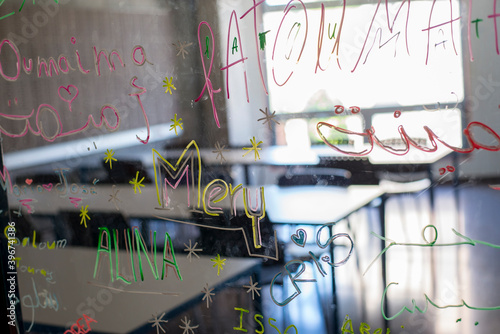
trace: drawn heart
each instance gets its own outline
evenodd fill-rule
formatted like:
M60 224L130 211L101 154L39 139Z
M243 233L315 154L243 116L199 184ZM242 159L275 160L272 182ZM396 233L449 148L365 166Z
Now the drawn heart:
M74 100L75 100L79 93L79 91L77 87L71 84L66 87L62 86L61 85L58 89L58 94L60 98L64 101L68 103L69 107L69 110L72 111L71 105ZM61 96L61 90L63 90L63 94L65 97ZM66 98L67 94L68 98Z
M47 184L42 184L42 187L46 190L50 192L52 190L53 184L51 183Z
M33 181L32 179L26 179L25 182L26 184L31 185Z
M295 234L294 233L291 237L291 239L297 246L301 247L304 247L306 242L307 237L306 232L302 229L298 229Z

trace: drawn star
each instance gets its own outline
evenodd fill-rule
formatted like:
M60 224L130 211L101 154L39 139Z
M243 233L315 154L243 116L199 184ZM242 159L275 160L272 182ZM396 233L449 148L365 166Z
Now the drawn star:
M162 320L162 319L165 314L165 311L160 317L156 316L155 317L153 314L154 320L150 320L147 322L153 323L152 326L152 327L156 327L157 331L157 334L159 334L159 329L160 329L165 333L166 331L162 328L160 323L163 322L167 323L169 321L167 320Z
M189 252L187 256L187 257L191 263L191 259L192 255L194 255L198 258L200 257L196 254L197 250L198 252L203 250L194 248L197 246L197 242L196 242L193 247L192 244L191 240L189 240L189 246L184 243L184 244L187 248L183 250Z
M178 43L177 44L173 43L171 44L175 46L175 47L178 52L177 55L178 56L182 54L183 59L185 59L185 55L189 54L187 53L189 52L185 49L188 47L192 45L193 44L192 42L188 43L186 41L182 42L178 41Z
M90 218L88 214L88 206L87 204L84 208L83 204L80 210L81 213L80 214L81 219L80 224L84 223L85 228L87 228L87 224L86 221L87 219L90 220Z
M169 80L166 76L165 78L166 79L162 81L166 84L162 86L167 88L166 89L165 93L169 92L171 95L172 93L171 89L174 88L172 89L176 90L175 86L172 83L173 77L171 76Z
M194 329L195 329L199 327L199 325L193 326L191 326L191 320L188 320L187 316L185 316L183 320L182 318L181 321L184 325L185 326L179 325L180 328L184 330L183 333L184 334L189 334L190 331L193 334L194 334L193 328Z
M250 139L250 141L252 145L252 147L244 147L243 150L249 150L242 156L244 157L249 153L252 151L254 151L255 155L255 161L258 159L256 158L260 159L260 155L259 155L258 151L262 149L262 148L257 147L264 142L260 141L257 144L255 137L252 138L254 139Z
M254 300L254 294L257 293L259 297L260 295L261 294L257 291L262 289L263 288L257 287L258 283L258 282L253 283L253 280L251 276L250 277L250 285L243 285L244 288L248 288L247 293L253 292L252 293L252 300Z
M223 155L223 152L227 151L229 151L224 148L227 146L223 145L221 146L218 141L217 141L215 145L216 150L211 152L216 153L217 153L216 159L218 159L220 155L221 162L221 165L223 161L226 161Z
M177 119L177 114L175 114L173 119L172 117L171 121L174 123L170 126L170 127L169 131L174 130L175 130L175 134L178 135L177 130L177 126L179 126L182 131L183 129L182 127L183 123L181 123L182 119L182 118Z
M114 153L115 153L112 148L110 151L108 148L105 154L105 158L104 159L105 163L108 163L109 161L110 169L112 169L112 161L117 161L117 159L113 157Z
M204 298L203 296L202 301L206 299L207 303L207 308L209 308L209 303L213 301L212 300L211 296L213 296L216 294L211 292L215 289L213 288L209 289L208 284L207 282L206 285L201 292L205 293L204 294Z
M223 268L223 264L224 266L225 264L226 259L221 259L219 254L216 255L218 256L210 261L214 262L213 268L217 266L217 276L219 276L221 270L222 272Z
M140 181L138 181L139 173L139 171L137 171L135 179L134 179L131 181L128 182L134 186L134 194L135 192L135 195L138 188L140 195L142 192L140 187L144 187L144 185L142 183L145 177L142 177Z
M265 125L267 123L270 130L271 130L271 121L275 122L277 124L281 124L274 119L276 111L275 111L270 114L269 113L267 107L265 109L265 113L262 109L258 109L264 114L264 117L257 120L258 121L264 120L263 124Z
M112 201L115 206L116 210L119 211L119 209L116 202L121 202L121 200L117 198L118 192L121 190L117 189L116 190L116 185L113 185L112 188L113 193L109 195L110 197L110 199L108 199L108 202Z

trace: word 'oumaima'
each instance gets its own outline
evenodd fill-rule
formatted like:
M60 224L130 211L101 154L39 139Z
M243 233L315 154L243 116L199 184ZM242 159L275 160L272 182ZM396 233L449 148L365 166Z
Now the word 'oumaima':
M34 68L32 58L22 57L17 45L9 39L5 39L0 42L0 53L6 44L14 54L16 60L15 64L7 64L0 62L0 74L6 81L15 81L19 78L22 69L26 75L30 75L35 69L37 78L41 78L44 72L46 77L58 76L61 74L67 74L71 71L76 71L76 67L83 74L89 74L91 70L85 68L82 64L81 57L79 51L75 49L74 62L73 67L67 55L61 53L56 60L52 57L46 59L37 56L36 67ZM117 50L112 50L110 54L106 49L101 50L98 52L96 46L93 46L94 60L94 66L97 76L101 76L101 58L105 60L110 72L116 71L116 67L112 57L118 60L121 66L125 68L125 64ZM151 64L146 57L144 47L137 45L132 48L131 58L134 64L138 66L142 66L147 62ZM71 43L76 45L76 37L71 37ZM138 50L140 53L140 59L137 58ZM9 74L4 73L9 71Z
M30 133L36 136L41 136L45 141L52 142L61 137L73 135L86 130L92 125L96 128L100 128L104 125L109 131L116 131L120 124L120 115L116 107L107 103L101 107L99 122L95 120L93 115L89 115L85 124L79 128L64 132L61 117L59 111L51 105L46 103L41 103L37 108L33 108L31 113L25 115L0 113L0 120L4 119L23 123L24 127L21 131L13 132L7 129L0 123L0 132L9 137L16 138L23 137ZM37 76L41 79L43 71L47 77L57 76L61 73L66 74L76 70L75 66L84 76L91 71L83 67L78 50L75 50L75 64L73 67L65 54L59 55L57 61L51 56L48 61L43 58L38 57L37 64ZM0 42L0 54L5 46L14 54L15 64L5 64L0 61L0 76L7 81L14 82L19 78L22 69L28 76L35 69L31 57L26 63L26 57L22 57L15 43L7 38ZM110 53L105 50L98 51L94 45L94 65L97 76L101 77L101 59L105 59L110 72L114 72L116 68L114 60L118 60L122 67L126 66L118 51L114 50ZM148 90L134 83L139 79L135 76L130 79L130 86L138 90L127 95L131 97L136 97L142 113L147 129L147 135L146 139L137 138L141 143L145 144L149 143L150 133L149 121L140 98ZM58 90L59 97L68 103L69 110L73 111L71 105L78 95L79 89L74 85L70 84L66 86L60 86ZM131 57L134 64L140 67L146 63L152 64L146 57L146 52L142 46L138 45L132 49ZM40 116L42 112L51 116L56 125L56 131L52 133L47 133L44 127ZM61 97L61 89L64 94L73 97L70 99ZM74 36L71 40L72 44L76 43ZM109 120L109 113L115 124Z

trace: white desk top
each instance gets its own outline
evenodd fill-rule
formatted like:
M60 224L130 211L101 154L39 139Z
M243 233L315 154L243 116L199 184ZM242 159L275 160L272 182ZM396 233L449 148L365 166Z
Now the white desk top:
M206 284L211 288L228 281L260 264L260 260L249 258L227 258L224 268L217 277L217 268L212 267L215 262L209 261L216 256L200 256L199 259L193 256L190 263L185 252L176 252L176 258L183 280L179 281L171 268L167 278L156 280L153 276L145 258L143 258L144 281L140 281L140 273L137 277L138 281L126 286L115 282L114 287L124 287L125 292L112 293L112 301L107 305L98 304L102 307L102 311L97 311L94 319L98 322L91 324L92 329L100 332L117 333L125 333L144 325L155 315L174 310L190 300L200 295ZM100 294L99 299L106 299L109 294L101 292L102 287L90 284L88 282L104 285L110 285L109 262L103 257L100 276L93 280L93 275L97 252L96 249L69 247L64 249L41 250L28 247L16 246L16 256L21 257L20 264L44 269L48 272L52 271L55 284L51 284L39 273L18 272L18 278L21 300L27 295L31 295L34 301L33 277L39 295L45 289L56 296L60 306L57 312L52 309L39 307L34 309L36 323L63 327L78 320L81 316L78 312L90 308L81 304L87 304L87 297L95 298ZM120 252L120 274L130 273L130 268L127 272L126 252ZM31 322L32 309L23 305L22 312L25 321ZM163 293L162 292L178 292L179 295L144 294L139 292ZM161 251L157 255L158 271L161 278ZM115 269L115 254L113 250L113 269ZM136 272L139 273L137 261L135 260ZM198 301L203 302L201 296ZM43 297L39 300L43 304Z
M266 208L266 212L273 223L297 224L322 224L337 221L356 211L382 195L388 193L413 192L420 191L430 186L430 181L426 179L418 181L405 183L400 183L385 181L378 185L353 185L348 187L330 186L296 186L280 187L273 185L269 185L265 187Z
M266 192L266 212L273 223L302 224L323 224L338 220L357 210L383 194L384 190L379 186L351 186L346 188L334 186L293 186L287 187L267 186L265 190Z

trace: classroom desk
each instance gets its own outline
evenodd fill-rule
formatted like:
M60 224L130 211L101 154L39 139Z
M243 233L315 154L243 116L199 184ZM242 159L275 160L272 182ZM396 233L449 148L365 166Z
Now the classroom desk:
M430 181L425 179L419 181L404 183L399 183L387 181L383 181L378 185L353 185L348 187L330 186L291 186L281 187L272 185L266 187L266 212L271 222L276 224L299 225L311 225L316 226L334 222L338 222L371 203L373 200L380 199L380 204L378 208L381 230L385 232L385 203L388 195L396 193L417 192L430 187ZM332 321L331 328L338 328L340 320L337 306L324 311L326 317ZM292 256L303 256L308 259L306 251L297 250L288 238L288 243L295 252ZM386 269L385 254L383 254L381 264L384 286L386 286ZM333 304L336 304L336 282L334 273L331 278L333 297ZM334 256L334 246L332 242L329 246L330 256L333 262ZM385 241L381 241L381 249L385 248ZM383 306L387 309L387 299Z
M144 281L141 282L138 274L138 281L128 285L115 282L112 286L126 291L111 291L102 287L110 285L109 264L104 256L99 277L93 280L93 275L96 258L96 249L69 247L64 249L44 250L17 246L16 256L21 257L20 264L53 272L54 284L48 283L45 277L38 273L18 272L18 284L22 301L24 296L31 295L34 301L34 283L39 295L45 290L56 295L59 305L59 311L47 308L33 308L35 324L60 328L67 327L82 317L81 313L87 309L87 298L94 299L100 309L94 313L96 322L91 325L93 332L126 333L145 325L151 326L152 315L160 315L164 312L169 313L189 303L198 301L206 307L206 300L202 301L202 290L207 283L210 289L219 286L259 270L260 260L248 258L227 258L219 277L211 259L215 256L200 256L199 259L193 256L191 264L184 253L176 252L176 258L183 280L179 281L171 268L168 272L168 276L163 280L155 280L148 265L143 263ZM25 298L22 304L22 312L26 331L30 324L33 309L26 306L29 302L29 298ZM120 272L126 271L126 252L120 250ZM157 254L158 269L161 277L161 255ZM98 302L106 301L111 294L111 299L107 305ZM178 293L178 295L160 295L167 292ZM115 254L113 249L113 263Z
M379 185L352 185L348 187L332 186L291 186L281 187L274 185L269 185L265 187L266 204L266 212L273 223L278 223L300 225L321 225L330 222L338 221L346 217L367 205L374 200L389 194L409 192L417 192L430 187L430 181L426 179L418 181L403 183L392 182L388 181L381 181Z

